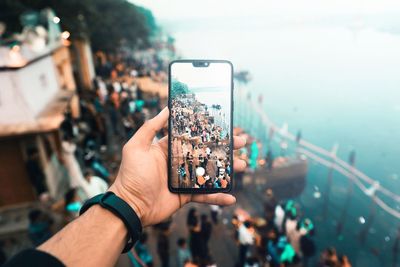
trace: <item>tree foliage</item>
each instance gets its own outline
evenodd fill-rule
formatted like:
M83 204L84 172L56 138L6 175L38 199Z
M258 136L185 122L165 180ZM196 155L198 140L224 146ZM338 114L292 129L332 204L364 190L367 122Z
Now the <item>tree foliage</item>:
M179 95L183 94L187 94L190 92L188 87L186 84L179 81L175 79L172 79L171 84L171 97L174 98L178 96Z
M61 27L71 33L71 38L89 38L94 50L101 50L109 52L115 51L122 42L131 47L145 47L149 45L149 37L157 28L154 17L150 11L142 7L139 7L125 0L0 0L0 21L7 23L7 32L14 32L22 30L18 19L21 13L30 10L40 10L47 7L52 8L61 20Z

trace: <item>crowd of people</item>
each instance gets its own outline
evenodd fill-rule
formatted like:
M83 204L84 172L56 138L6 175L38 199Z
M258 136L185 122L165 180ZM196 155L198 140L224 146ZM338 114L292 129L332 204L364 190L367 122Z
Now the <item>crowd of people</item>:
M68 113L61 125L62 145L62 160L69 177L69 189L65 195L71 194L70 200L78 196L80 200L69 203L65 197L66 210L73 212L75 216L83 201L98 194L106 192L116 175L120 159L120 151L122 146L144 123L152 114L160 111L159 100L156 95L145 99L141 90L132 79L138 75L133 66L128 66L125 62L116 61L109 73L102 70L104 77L98 76L93 82L93 90L85 90L80 93L80 108L81 114L80 118L74 118Z
M142 126L145 121L160 110L161 100L158 95L146 95L130 78L142 75L152 75L147 67L138 66L131 62L122 62L119 57L113 61L108 61L96 69L99 75L93 83L93 90L80 91L80 101L81 117L75 118L68 112L61 126L61 134L62 138L60 160L68 178L64 197L57 202L49 197L44 173L39 164L37 149L29 149L27 167L33 185L44 207L29 211L29 236L34 246L38 246L49 238L61 227L78 216L79 210L86 199L106 191L116 175L121 146ZM217 188L229 187L231 172L229 153L229 133L221 126L216 124L209 107L197 101L194 95L188 94L172 100L172 132L173 136L172 153L178 160L174 168L180 187ZM300 217L297 204L290 200L283 203L277 202L270 191L265 205L264 224L260 225L257 220L238 214L231 214L232 225L236 232L234 239L238 245L237 266L304 266L311 266L317 250L314 241L315 226L311 220ZM153 231L156 235L156 251L152 250L149 241L150 231L145 232L128 255L133 266L155 266L156 252L162 267L169 267L174 262L179 267L190 267L217 266L209 246L220 212L219 206L212 206L210 216L193 208L189 210L186 221L188 236L174 236L176 250L172 250L170 245L171 233L171 220L155 226ZM330 267L347 267L352 266L346 256L338 254L333 247L322 251L317 266ZM166 128L159 137L167 135Z
M231 181L230 148L229 129L225 129L216 123L215 117L210 114L211 107L199 102L196 98L195 94L178 94L172 98L171 102L172 130L172 147L171 152L174 172L173 179L178 181L178 186L182 188L228 188Z
M232 216L232 224L235 230L235 239L238 245L238 262L237 266L243 267L271 266L307 266L330 267L352 267L346 255L337 255L335 248L328 248L322 252L319 259L315 259L318 250L314 240L315 231L315 226L311 219L301 216L298 204L292 200L280 201L276 200L271 189L268 189L266 193L266 200L264 204L264 213L262 218L252 218L244 210L239 210Z
M148 232L152 232L156 240L156 251L159 261L159 266L164 267L174 266L179 267L217 267L216 261L213 258L212 252L209 245L214 230L214 226L218 225L220 220L221 208L215 205L210 205L210 213L203 211L200 215L198 209L194 208L190 208L187 212L186 223L186 229L181 229L181 226L174 225L179 228L179 234L172 235L172 232L178 229L171 229L174 221L173 219L167 220L152 227L152 229L144 233L142 237L129 254L129 257L135 267L149 267L154 266L155 262L154 257L151 252L150 246L147 244ZM176 246L171 246L170 241L176 242Z
M94 79L92 89L78 90L80 115L76 118L70 110L66 111L64 120L60 126L60 135L61 143L57 152L58 168L57 172L63 177L57 186L59 191L64 193L57 198L50 197L49 186L46 181L45 171L40 164L39 151L36 147L30 147L27 152L26 167L34 189L40 201L33 209L28 212L28 235L33 246L37 246L43 243L67 223L76 218L82 205L85 200L106 191L115 178L120 161L120 152L123 145L144 123L149 118L160 111L160 99L158 95L144 94L134 79L138 77L153 75L155 79L163 79L162 71L150 72L150 70L159 69L157 59L140 64L133 60L126 60L122 57L111 56L97 64L96 72L98 76ZM144 243L147 237L143 236L138 244ZM166 131L160 134L165 135Z
M186 228L183 232L188 234L182 236L182 230L178 230L179 234L172 236L171 224L173 220L162 223L154 227L157 241L157 252L161 267L177 266L182 267L214 267L221 266L214 259L222 251L210 249L210 242L216 242L214 235L223 226L229 234L231 227L234 231L233 240L237 245L237 257L234 252L225 256L236 262L233 266L240 267L261 267L265 266L290 267L310 266L327 267L348 267L352 266L346 255L341 255L332 247L325 249L317 257L318 249L314 241L315 225L310 219L300 216L299 205L292 200L281 202L275 200L270 190L264 207L265 207L263 218L250 216L245 210L237 209L232 213L227 212L221 221L220 217L222 211L220 207L211 205L210 210L210 217L207 212L207 208L203 207L199 209L192 207L187 210ZM145 234L145 241L140 240L133 252L131 257L137 266L153 266L154 259L147 244L147 234ZM176 242L176 250L170 246L171 235ZM225 217L231 217L231 226L225 224ZM214 249L224 242L231 242L227 241L218 241L219 245L213 244ZM175 256L173 260L170 255ZM220 222L224 222L218 227Z

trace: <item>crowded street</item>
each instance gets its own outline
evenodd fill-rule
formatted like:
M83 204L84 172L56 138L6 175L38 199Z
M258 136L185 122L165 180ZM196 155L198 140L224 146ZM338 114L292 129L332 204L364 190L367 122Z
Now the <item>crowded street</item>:
M173 172L172 174L173 184L177 183L179 187L188 188L225 188L229 187L231 170L229 154L229 149L230 141L228 133L229 129L223 129L222 126L214 122L214 117L210 115L210 108L196 100L195 94L180 94L173 97L171 101L172 113L171 125L172 143L172 152Z

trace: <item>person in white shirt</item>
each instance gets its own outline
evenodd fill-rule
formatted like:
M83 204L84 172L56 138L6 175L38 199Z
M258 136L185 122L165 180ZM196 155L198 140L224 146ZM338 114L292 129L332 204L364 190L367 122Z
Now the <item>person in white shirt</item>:
M219 176L220 174L220 168L224 167L223 166L222 163L222 159L220 159L222 158L218 159L216 163L217 171L216 176Z
M109 187L107 183L101 178L93 175L93 171L89 170L85 172L85 180L87 181L88 185L86 186L87 190L88 198L94 197L95 196L99 194L105 193Z
M76 158L74 154L76 149L76 146L72 141L70 137L64 137L65 140L62 141L62 148L64 164L67 170L68 174L70 178L70 188L80 187L84 181L81 169Z
M249 221L245 221L244 223L239 226L238 230L239 250L239 265L237 266L243 267L245 263L247 256L248 251L250 247L254 244L255 240L254 231L253 232L251 228L251 224Z
M211 152L212 153L210 148L207 146L206 149L206 153L209 160L211 156Z
M280 232L283 231L283 223L285 215L285 211L283 209L281 205L277 205L275 209L275 215L274 222Z

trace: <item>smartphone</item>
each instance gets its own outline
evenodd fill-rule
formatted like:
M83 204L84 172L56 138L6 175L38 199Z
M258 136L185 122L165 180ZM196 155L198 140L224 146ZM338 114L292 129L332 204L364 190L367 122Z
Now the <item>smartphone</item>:
M169 90L168 105L170 113L169 118L168 153L168 183L170 191L176 193L204 193L227 192L231 191L233 180L233 78L233 66L231 62L224 60L179 60L169 63Z

